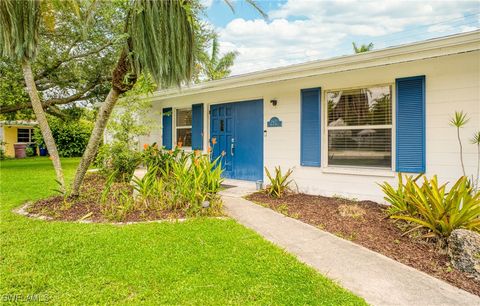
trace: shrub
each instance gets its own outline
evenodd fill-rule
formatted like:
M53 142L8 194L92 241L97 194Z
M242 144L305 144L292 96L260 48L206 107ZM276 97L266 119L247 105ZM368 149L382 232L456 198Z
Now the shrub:
M293 170L289 169L287 171L283 176L280 167L275 167L275 175L273 178L267 168L265 167L266 174L270 182L270 184L266 188L267 195L278 198L282 197L284 193L290 190L289 186L292 182L292 180L288 180L289 176L292 174Z
M27 146L25 150L27 158L28 157L32 157L36 155L36 153L34 147L29 145L30 146Z
M136 168L142 161L142 153L136 150L129 148L125 143L116 141L110 144L106 144L101 146L97 155L94 165L100 169L105 175L113 175L115 181L129 182L132 178L134 172Z
M202 155L199 151L188 153L178 148L174 150L166 150L155 145L145 145L142 153L127 148L122 141L111 144L102 146L96 162L101 168L103 173L109 175L104 189L101 196L102 210L105 217L111 220L119 221L124 220L129 213L133 211L147 212L170 212L175 215L179 213L189 216L210 215L220 215L222 203L218 194L222 180L221 176L220 157L212 161L210 154ZM129 181L137 165L142 161L147 167L147 173L141 178L133 177L134 198L130 195L131 201L127 200L127 194L113 188L115 181Z
M177 147L173 150L167 150L163 148L159 148L155 142L151 145L145 144L144 146L144 150L142 154L142 158L144 165L148 168L152 167L156 167L160 170L161 169L164 171L158 171L159 176L166 171L167 175L170 171L173 163L183 160L188 159L188 154L183 150Z
M7 158L7 155L6 157L4 146L5 148L6 143L2 141L0 141L0 160L3 160Z
M209 155L203 155L197 152L191 153L153 149L145 147L148 155L153 151L158 155L156 161L163 161L156 164L150 162L146 174L142 179L136 178L133 179L135 189L138 195L136 201L138 208L145 209L163 209L173 211L182 211L191 216L206 214L210 215L219 213L221 208L221 201L218 194L222 180L221 176L222 170L219 164L219 159L211 161Z
M176 209L180 208L184 209L190 214L196 215L200 213L203 203L208 202L210 207L214 209L220 201L217 194L220 189L221 181L221 168L219 165L219 158L211 162L209 155L200 155L193 153L186 158L181 159L176 162L172 163L171 175L162 177L168 182L164 185L167 189L166 192L173 195L169 204L171 209Z
M397 208L391 210L392 213L391 218L400 219L410 222L414 226L410 231L423 228L428 231L423 237L435 237L443 240L449 236L453 230L463 228L475 231L480 232L480 192L475 191L465 176L461 177L452 187L447 193L446 183L439 186L436 175L430 180L423 176L423 185L417 184L416 179L408 178L405 184L400 183L396 193L392 192L392 187L385 183L382 187L384 191L387 190L385 199Z
M51 117L49 119L49 123L60 157L77 157L82 156L85 149L88 143L90 135L93 129L93 123L84 119L74 119L64 120L59 118ZM34 132L34 139L37 145L41 148L45 148L45 144L40 129L37 127Z

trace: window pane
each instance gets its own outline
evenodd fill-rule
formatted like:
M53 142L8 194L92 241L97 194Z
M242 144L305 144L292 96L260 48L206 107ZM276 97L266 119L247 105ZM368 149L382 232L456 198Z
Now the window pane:
M372 87L368 88L329 92L327 93L328 109L328 126L351 126L374 125L386 125L391 124L392 120L391 109L391 86L384 86L382 87Z
M178 128L177 131L177 145L180 146L187 147L191 147L192 145L191 128Z
M374 167L378 167L391 168L391 129L350 129L348 130L328 130L328 161L329 165L355 166Z
M17 129L17 142L30 142L30 129Z
M192 124L192 110L190 109L178 109L176 115L177 113L176 120L176 126L191 126Z

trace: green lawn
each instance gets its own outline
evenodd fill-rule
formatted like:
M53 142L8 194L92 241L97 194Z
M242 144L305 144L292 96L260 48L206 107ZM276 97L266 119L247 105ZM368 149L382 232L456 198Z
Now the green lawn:
M159 304L298 304L353 305L364 304L363 300L344 290L251 231L231 220L197 219L182 223L142 224L122 226L39 221L16 215L10 211L28 200L38 199L52 194L55 187L54 172L47 158L1 161L0 170L1 214L0 294L3 302L13 298L24 299L31 295L58 304L136 304L140 303ZM71 179L78 159L63 159L67 178Z

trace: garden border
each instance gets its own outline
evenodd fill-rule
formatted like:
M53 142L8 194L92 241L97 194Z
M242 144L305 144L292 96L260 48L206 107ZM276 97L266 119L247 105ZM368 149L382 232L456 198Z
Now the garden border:
M27 217L31 219L45 221L52 221L68 223L89 224L96 224L115 225L119 226L139 224L156 223L181 223L192 220L198 219L199 217L185 218L171 219L163 219L151 220L139 221L117 222L97 222L87 219L71 221L63 220L58 220L48 216L33 213L29 213L26 209L35 202L28 201L21 205L22 206L17 207L12 210L15 214ZM204 218L224 220L229 220L233 218L226 216L220 216L216 217L200 217L200 218Z

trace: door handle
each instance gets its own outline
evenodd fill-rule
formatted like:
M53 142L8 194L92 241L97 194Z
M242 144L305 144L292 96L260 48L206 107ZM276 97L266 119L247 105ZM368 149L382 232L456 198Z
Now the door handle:
M231 149L230 147L231 151L230 149L231 156L234 156L234 147L235 149L234 144L233 142L231 145Z

